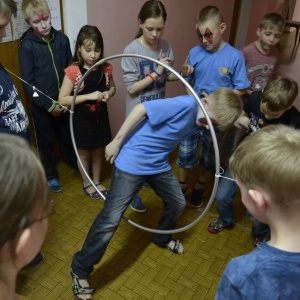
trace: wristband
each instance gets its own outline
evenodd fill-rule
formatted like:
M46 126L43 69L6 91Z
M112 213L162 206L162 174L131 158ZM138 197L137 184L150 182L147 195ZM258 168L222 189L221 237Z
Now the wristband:
M161 74L160 74L155 70L152 71L158 76L156 77L161 77Z
M150 73L146 76L148 76L153 80L151 81L156 81L156 77L155 79Z

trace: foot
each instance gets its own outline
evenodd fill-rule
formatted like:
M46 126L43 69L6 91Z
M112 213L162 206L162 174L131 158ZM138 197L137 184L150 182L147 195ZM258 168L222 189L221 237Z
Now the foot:
M101 198L100 194L96 191L92 185L90 184L86 186L83 184L82 183L82 188L86 194L88 196L93 200L97 200Z
M268 236L270 235L266 236L262 238L256 238L254 242L254 247L256 247L263 243L264 243L270 240L270 236Z
M106 200L107 195L109 190L103 185L102 184L100 181L99 183L97 183L95 184L99 190L105 198Z
M182 245L179 240L171 240L166 247L168 249L174 253L179 254L183 254L184 250L183 246Z
M50 187L50 191L54 193L58 193L62 191L62 187L61 186L56 178L54 178L49 180L48 181L48 186Z
M199 208L201 207L203 202L203 198L205 193L203 189L193 189L190 200L189 205L190 207L195 208Z
M92 299L92 295L95 291L95 290L90 288L88 283L87 279L79 279L77 275L75 275L71 270L72 282L72 288L74 295L76 299L83 300Z
M132 210L133 210L137 212L142 213L146 212L146 208L142 202L142 199L136 194L131 202L130 206Z
M213 234L216 234L220 232L225 228L228 227L230 227L234 224L224 225L222 224L217 220L209 224L208 229L209 232Z

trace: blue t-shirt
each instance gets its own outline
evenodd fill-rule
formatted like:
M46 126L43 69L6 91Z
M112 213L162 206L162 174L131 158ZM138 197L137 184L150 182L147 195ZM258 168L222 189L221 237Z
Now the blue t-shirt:
M300 285L299 281L300 275L300 253L286 252L270 246L266 243L263 243L250 253L246 255L235 258L230 261L222 275L215 300L228 300L247 299L251 300L255 299L278 300L300 300Z
M212 51L206 50L202 45L194 46L189 53L189 59L188 64L195 68L191 76L185 79L193 81L193 89L197 92L204 91L209 94L218 88L223 87L239 90L245 89L249 87L249 82L247 76L245 64L244 60L240 51L234 48L227 43L225 43L224 47L216 51Z
M128 134L118 155L115 160L115 164L117 168L125 172L135 175L149 175L161 173L171 169L168 159L169 153L174 150L182 139L190 135L197 130L196 120L199 104L191 94L168 99L145 102L143 104L146 110L146 117Z

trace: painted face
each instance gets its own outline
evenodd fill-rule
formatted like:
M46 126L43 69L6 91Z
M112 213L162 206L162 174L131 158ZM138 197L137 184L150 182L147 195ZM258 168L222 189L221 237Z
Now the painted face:
M206 50L215 51L216 51L223 47L224 43L222 36L223 33L226 27L225 22L220 25L216 25L216 23L213 19L209 21L205 22L202 24L198 24L196 28L196 32L198 36L200 43Z
M281 32L275 29L262 29L258 28L257 30L257 34L259 38L259 44L262 49L263 50L268 52L269 51L276 45L280 42L280 38L281 38L282 34Z
M46 13L45 14L41 13L42 14L34 15L31 17L30 17L28 22L33 29L36 35L42 38L47 38L50 36L51 28L51 19L50 14Z
M278 118L282 116L283 114L287 109L281 110L274 112L268 109L267 104L265 103L261 103L260 109L261 111L264 115L267 120L277 119Z
M0 42L1 42L3 37L6 37L6 27L9 23L11 18L9 17L5 17L1 15L0 16Z
M143 33L143 42L145 42L148 47L155 49L158 45L159 40L163 32L164 27L165 23L162 16L157 18L152 18L146 19L144 23L141 23L140 19L139 21L139 27L142 29Z
M101 53L101 49L97 48L96 47L94 42L90 40L85 40L83 44L78 49L78 50L80 53L84 62L84 66L85 68L89 68L93 65L98 61L99 61Z

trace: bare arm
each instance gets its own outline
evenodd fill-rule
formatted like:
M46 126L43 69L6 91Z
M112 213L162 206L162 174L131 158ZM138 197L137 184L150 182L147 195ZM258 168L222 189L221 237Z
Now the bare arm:
M120 150L120 148L127 134L143 119L146 114L146 112L145 108L143 104L138 104L138 105L134 107L134 108L126 119L115 137L111 143L106 146L105 151L105 156L106 160L111 162L112 163L117 156Z

